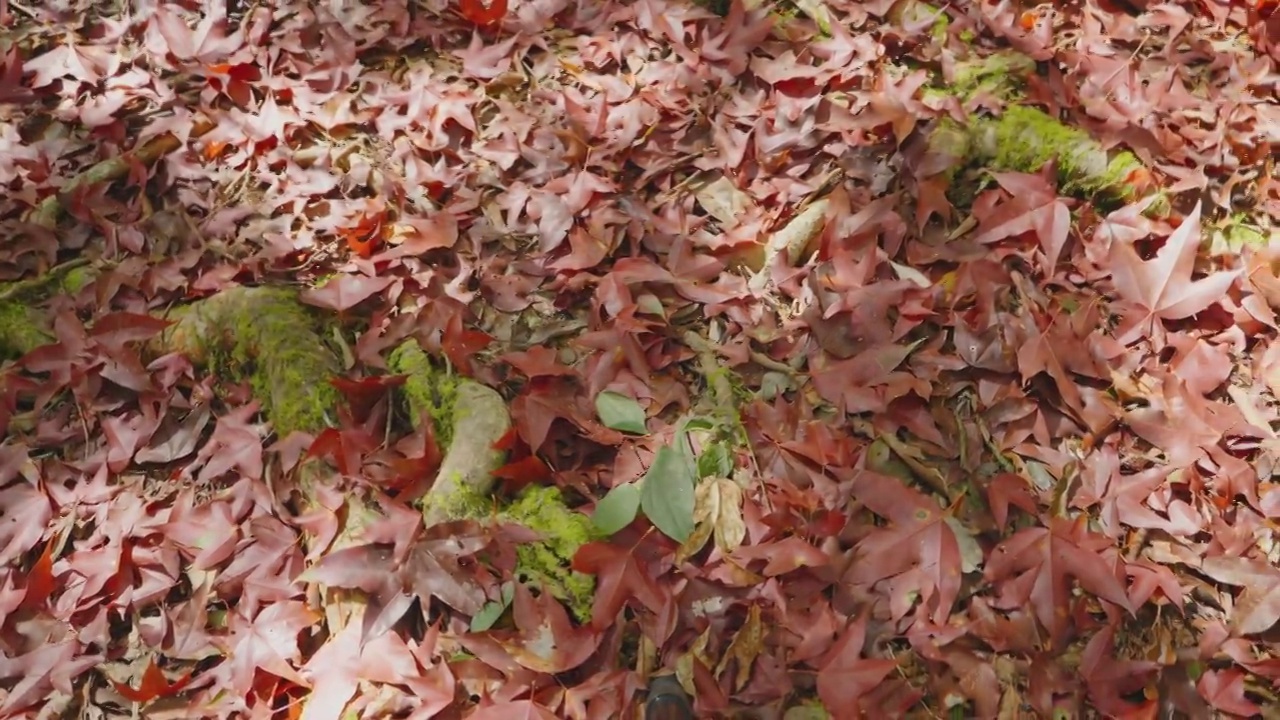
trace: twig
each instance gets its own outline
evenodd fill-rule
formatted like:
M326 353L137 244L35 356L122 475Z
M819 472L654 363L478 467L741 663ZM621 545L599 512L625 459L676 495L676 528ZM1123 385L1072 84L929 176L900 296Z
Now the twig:
M62 282L72 270L89 265L91 260L84 258L77 258L53 267L47 272L36 277L12 282L0 287L0 302L22 297L28 297L39 294L44 288Z
M72 198L83 188L100 183L111 182L126 176L132 167L138 164L149 166L161 158L181 148L183 144L173 133L166 133L155 137L133 150L118 156L101 161L81 173L71 180L56 193L44 199L30 215L30 222L45 229L53 229ZM195 124L189 138L198 138L213 129L214 123L203 121Z

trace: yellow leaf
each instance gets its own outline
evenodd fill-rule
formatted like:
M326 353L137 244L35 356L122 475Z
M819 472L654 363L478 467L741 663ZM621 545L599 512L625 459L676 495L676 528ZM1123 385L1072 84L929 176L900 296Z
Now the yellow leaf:
M717 489L717 513L714 520L714 534L717 547L726 556L738 548L746 537L746 528L742 513L742 489L736 482L727 478L717 478L703 484L714 484Z
M749 681L752 667L763 648L763 630L760 610L758 604L752 604L746 621L734 636L716 668L715 674L717 678L724 672L730 660L737 660L737 671L734 685L735 691L741 691Z

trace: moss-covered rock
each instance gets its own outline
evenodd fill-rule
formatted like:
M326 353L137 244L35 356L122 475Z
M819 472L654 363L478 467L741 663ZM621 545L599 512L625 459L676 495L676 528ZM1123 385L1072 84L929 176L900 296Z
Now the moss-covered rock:
M51 297L60 294L74 294L94 280L98 271L85 260L76 260L58 266L41 276L0 284L0 360L15 359L40 346L53 342L55 338L51 326L51 318L39 307Z
M1056 158L1058 162L1058 179L1063 192L1085 197L1104 195L1116 200L1128 197L1132 192L1129 180L1134 172L1144 169L1141 163L1130 151L1108 152L1087 132L1067 125L1036 108L1015 105L1007 107L1001 116L978 122L971 158L990 161L990 168L1034 173Z
M398 346L387 359L392 372L407 375L403 391L413 421L430 418L442 447L450 448L430 492L420 502L427 525L446 519L498 520L518 524L537 532L543 539L519 547L517 575L521 581L544 587L581 619L588 617L594 592L594 578L570 570L570 560L582 544L596 537L590 518L565 506L560 490L537 486L525 489L509 504L500 503L491 496L492 474L503 462L503 453L492 446L509 429L509 421L505 401L492 389L443 370L413 339Z
M169 317L175 323L152 345L165 351L179 351L211 371L239 380L248 380L277 433L282 436L296 430L316 432L324 428L340 396L329 381L340 372L337 357L317 333L317 321L291 288L237 287L172 311Z

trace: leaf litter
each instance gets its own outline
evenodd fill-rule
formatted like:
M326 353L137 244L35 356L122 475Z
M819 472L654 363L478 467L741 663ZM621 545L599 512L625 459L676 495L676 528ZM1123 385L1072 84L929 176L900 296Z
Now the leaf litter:
M109 269L51 302L47 342L2 369L0 465L0 716L211 717L444 717L633 718L651 672L674 672L702 717L1250 716L1280 701L1277 457L1277 150L1280 17L1273 2L1074 3L1036 6L894 3L424 1L211 6L197 13L184 3L5 5L0 97L2 278L17 281L83 255ZM434 440L376 432L385 349L411 334L458 369L507 394L522 454L500 471L503 482L556 484L603 530L571 560L597 583L589 618L579 623L544 588L500 576L518 536L461 525L419 534L407 489L439 462ZM145 359L137 347L166 330L165 308L237 284L301 283L311 307L367 326L343 345L346 394L368 397L321 440L272 437L248 386L203 375L180 355ZM972 118L1018 102L1045 109L1143 162L1129 186L1161 190L1118 203L1060 192L1058 168L991 168L967 202L945 192L956 150L920 151L943 118ZM930 77L1014 49L1041 64L1023 99L930 97ZM710 330L736 406L705 423L712 440L689 445L684 430L714 383L683 338ZM300 515L275 490L305 453L332 457L341 471L321 507ZM354 488L377 493L387 516L356 545L337 545ZM334 628L313 584L371 593L367 621ZM1246 225L1263 242L1209 254L1202 239ZM69 216L50 233L51 206ZM103 177L81 174L114 157Z

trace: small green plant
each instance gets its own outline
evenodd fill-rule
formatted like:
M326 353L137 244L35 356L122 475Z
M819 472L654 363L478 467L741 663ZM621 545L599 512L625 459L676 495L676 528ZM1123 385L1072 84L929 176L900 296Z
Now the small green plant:
M701 479L712 476L727 477L733 470L732 448L723 441L713 439L695 456L688 433L695 431L716 431L717 425L711 420L699 416L681 420L671 443L659 448L649 469L640 480L613 487L597 505L592 520L598 530L607 535L613 534L628 526L641 512L665 535L678 542L685 542L693 531L695 524L695 487Z

